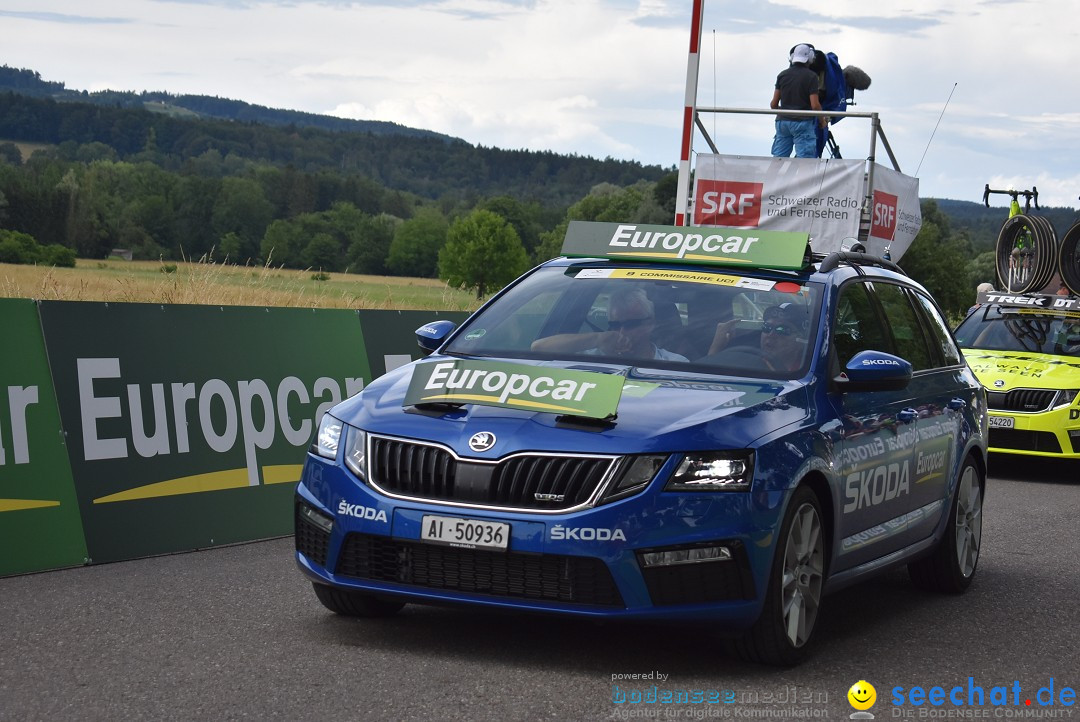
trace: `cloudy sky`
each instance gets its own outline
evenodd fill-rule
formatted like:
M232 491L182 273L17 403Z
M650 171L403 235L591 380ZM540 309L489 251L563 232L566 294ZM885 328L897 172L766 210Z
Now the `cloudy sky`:
M227 97L262 105L362 119L384 120L445 133L478 145L627 159L670 167L678 163L692 0L0 0L1 64L34 70L75 90L156 90ZM706 0L697 95L700 107L767 108L776 74L787 65L787 51L797 42L809 42L870 74L872 87L857 94L855 111L876 112L903 172L920 177L920 196L981 201L983 187L1027 189L1037 185L1042 205L1080 206L1080 96L1074 76L1080 64L1080 39L1073 0L827 0ZM767 155L772 135L771 116L705 114L702 120L723 154ZM848 117L833 130L845 158L865 157L869 151L870 121ZM709 152L701 135L695 136L694 152ZM990 205L1005 206L1005 196L994 196Z

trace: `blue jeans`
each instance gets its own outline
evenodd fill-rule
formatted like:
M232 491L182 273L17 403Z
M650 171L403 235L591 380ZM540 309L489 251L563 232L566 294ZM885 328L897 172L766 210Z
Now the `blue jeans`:
M820 157L817 153L817 143L816 132L817 122L815 118L800 120L779 119L775 120L775 135L771 151L773 157L789 157L794 146L795 156L801 158L811 158Z

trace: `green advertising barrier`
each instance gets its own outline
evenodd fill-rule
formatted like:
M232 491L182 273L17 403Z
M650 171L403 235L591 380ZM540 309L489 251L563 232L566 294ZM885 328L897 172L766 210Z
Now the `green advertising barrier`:
M449 320L459 325L471 314L466 312L426 311L359 310L358 315L366 344L368 361L374 377L378 376L425 355L417 345L415 330L428 323L438 320Z
M15 299L0 299L0 321L4 342L4 352L0 354L0 576L84 564L87 556L80 516L47 360L35 301Z
M189 306L56 301L39 303L41 320L91 562L113 561L290 534L292 530L292 495L318 418L331 405L359 391L372 377L356 311L276 308Z

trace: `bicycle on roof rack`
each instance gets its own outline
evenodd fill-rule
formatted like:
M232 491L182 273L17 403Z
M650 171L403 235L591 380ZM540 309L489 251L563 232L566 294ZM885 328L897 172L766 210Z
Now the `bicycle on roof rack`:
M1042 216L1030 214L1032 203L1039 210L1037 189L1033 186L1031 190L993 189L986 183L983 195L983 202L988 208L990 194L1004 194L1010 196L1009 216L1002 226L997 240L995 256L998 285L1004 290L1015 293L1039 292L1049 284L1057 270L1058 262L1056 231L1049 220ZM1020 196L1024 197L1025 203L1022 211L1019 201Z

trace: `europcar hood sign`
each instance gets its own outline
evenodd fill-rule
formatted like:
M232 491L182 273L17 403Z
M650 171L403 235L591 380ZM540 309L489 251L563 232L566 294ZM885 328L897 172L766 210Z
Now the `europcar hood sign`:
M403 400L404 405L448 403L484 405L603 419L614 416L622 393L624 377L620 375L537 367L521 364L472 360L420 362L414 365L409 388Z
M562 250L564 256L676 262L699 264L796 270L804 266L809 238L808 233L712 227L708 228L570 221Z

